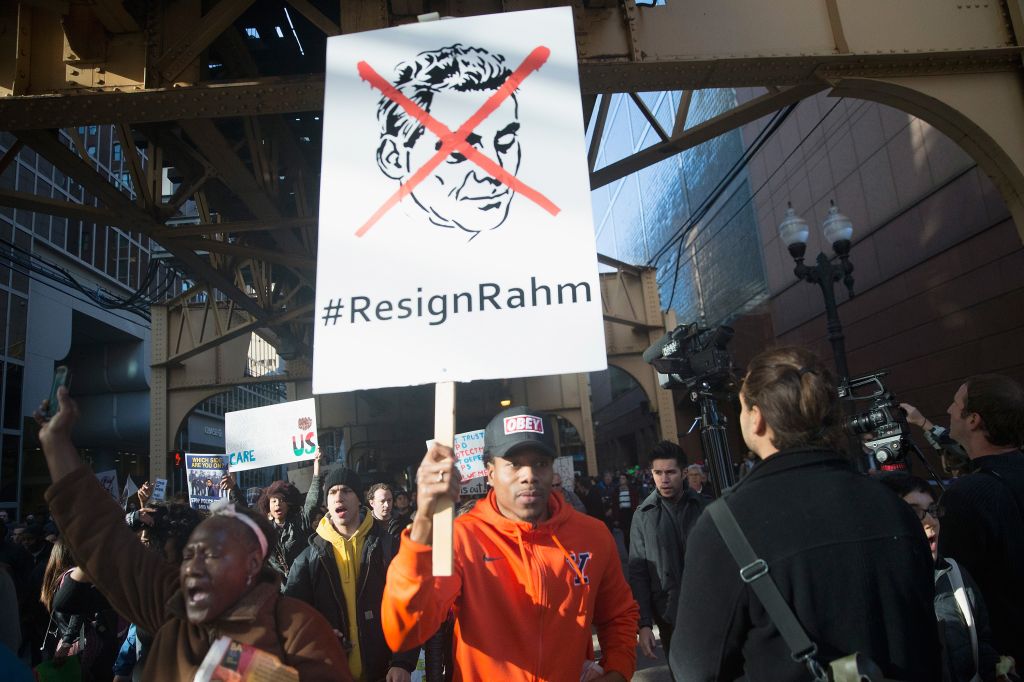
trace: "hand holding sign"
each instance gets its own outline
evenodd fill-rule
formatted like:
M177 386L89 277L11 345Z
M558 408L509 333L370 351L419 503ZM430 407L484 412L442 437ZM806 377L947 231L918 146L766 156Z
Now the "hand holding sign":
M434 443L427 452L417 471L417 510L410 532L410 538L415 542L428 545L432 544L433 516L442 499L446 497L455 502L459 501L460 479L456 462L452 448Z

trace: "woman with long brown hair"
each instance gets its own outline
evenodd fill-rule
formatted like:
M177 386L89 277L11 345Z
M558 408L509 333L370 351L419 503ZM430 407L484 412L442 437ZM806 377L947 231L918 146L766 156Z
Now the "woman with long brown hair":
M54 599L61 584L76 566L71 552L64 542L57 540L54 544L45 570L40 597L40 601L50 615L50 621L42 646L44 660L65 657L79 638L71 633L71 616L55 611L53 607Z
M77 565L70 549L64 542L56 540L44 574L40 600L50 614L50 619L43 645L43 657L60 663L70 656L78 656L83 680L106 679L109 675L116 651L117 617L106 600L96 589L84 571Z

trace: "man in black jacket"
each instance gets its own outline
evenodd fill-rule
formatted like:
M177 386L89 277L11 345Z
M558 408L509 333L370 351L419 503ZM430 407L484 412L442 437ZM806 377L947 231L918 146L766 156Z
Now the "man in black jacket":
M345 646L353 679L360 681L408 682L418 657L418 649L394 655L387 648L380 620L380 610L388 565L398 549L397 540L362 506L359 492L362 488L358 474L350 469L335 468L326 475L323 488L327 493L327 512L309 541L310 545L297 558L289 571L285 594L302 600L316 608L329 622Z
M1019 670L1024 662L1024 453L1020 450L1024 437L1024 388L1011 378L997 375L980 375L968 379L958 390L948 410L950 417L950 436L963 446L976 471L955 481L941 498L945 515L939 540L940 553L961 563L975 579L988 606L994 641L998 653L1015 657Z
M656 489L639 504L632 521L628 568L628 580L640 610L638 639L641 650L646 656L654 657L655 641L652 626L657 623L666 659L669 653L678 600L688 534L708 501L690 487L683 473L685 455L677 444L664 441L656 446L650 455L650 467Z
M834 449L840 438L841 415L835 385L827 368L810 352L800 348L780 348L761 353L751 361L740 394L740 426L746 444L761 460L749 474L713 505L727 504L758 558L766 562L770 577L817 649L816 660L822 665L856 651L873 660L890 680L930 682L941 679L939 645L933 608L933 561L920 523L908 506L879 483L861 475ZM794 661L789 648L750 585L741 580L738 566L708 512L703 513L690 533L670 662L677 680L732 680L743 676L750 682L784 682L810 679L806 665Z

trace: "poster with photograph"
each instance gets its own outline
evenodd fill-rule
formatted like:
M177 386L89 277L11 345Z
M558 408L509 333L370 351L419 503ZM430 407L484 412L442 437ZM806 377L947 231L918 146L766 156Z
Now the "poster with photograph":
M412 24L327 38L327 48L312 392L316 394L431 383L597 371L607 367L572 7L561 7Z
M228 495L228 491L221 489L219 484L222 477L228 473L228 455L216 454L197 454L185 453L185 459L188 494L190 506L196 510L207 511L212 503Z

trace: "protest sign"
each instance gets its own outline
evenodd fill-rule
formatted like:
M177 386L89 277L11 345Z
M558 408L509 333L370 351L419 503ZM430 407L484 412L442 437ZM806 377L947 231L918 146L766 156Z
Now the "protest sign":
M477 478L465 483L460 486L460 493L463 498L483 496L488 493L488 486L485 478Z
M116 470L107 470L102 472L97 472L96 476L103 488L111 495L114 500L118 500L120 491L118 484L118 476Z
M575 479L575 475L573 463L573 458L570 456L563 456L555 459L553 463L554 472L560 475L564 486L568 489L572 489Z
M154 501L164 501L166 498L167 479L160 478L156 478L153 487L151 498Z
M317 435L315 399L308 399L225 413L225 441L230 470L235 472L314 459L318 441Z
M190 507L202 511L206 511L212 503L226 496L228 492L220 489L219 484L222 477L228 473L228 456L217 454L195 454L185 453L185 461Z
M121 499L120 499L122 507L126 507L127 504L130 497L136 495L139 489L129 474L127 478L126 482L121 494Z
M328 38L327 52L314 349L313 392L322 393L441 382L585 372L607 368L572 11L561 7L407 25Z
M453 448L456 462L462 481L469 481L487 475L483 460L484 440L484 429L455 434Z

